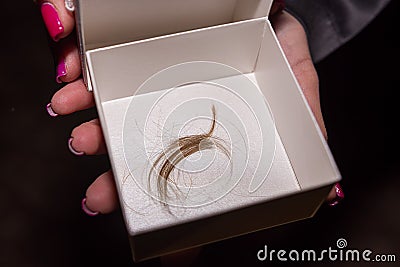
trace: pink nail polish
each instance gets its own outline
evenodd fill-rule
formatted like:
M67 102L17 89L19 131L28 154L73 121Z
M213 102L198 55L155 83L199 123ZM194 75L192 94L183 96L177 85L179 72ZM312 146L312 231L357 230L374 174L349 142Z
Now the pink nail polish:
M45 24L50 35L54 41L58 41L60 39L60 35L64 32L64 28L58 15L57 11L54 6L54 5L48 2L44 2L41 6L41 13Z
M341 201L344 199L344 193L340 184L338 182L335 186L336 197L328 204L331 206L336 206Z
M58 83L62 83L61 77L66 76L67 73L66 68L65 60L63 59L61 59L58 64L57 66L56 73L56 82Z
M73 137L71 137L72 138L69 138L68 142L68 146L69 150L75 155L78 156L82 156L86 153L82 152L76 151L72 146Z
M56 117L60 115L55 112L54 111L52 108L51 103L48 103L46 107L46 109L48 113L51 117Z
M81 207L84 212L88 215L91 216L95 216L99 214L99 212L95 212L90 210L86 205L86 198L84 198L81 203Z

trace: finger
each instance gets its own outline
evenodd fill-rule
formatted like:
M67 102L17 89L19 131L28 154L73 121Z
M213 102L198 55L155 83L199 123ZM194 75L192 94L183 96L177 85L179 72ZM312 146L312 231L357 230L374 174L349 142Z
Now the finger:
M56 80L58 83L67 82L71 82L75 80L79 77L81 73L81 69L80 58L78 48L76 42L76 38L73 36L71 36L60 42L59 46L58 46L56 51L57 57Z
M67 36L73 31L75 24L73 13L67 10L66 11L64 0L40 0L36 2L38 2L40 6L42 17L47 29L49 34L54 41L58 41L63 38Z
M72 153L76 155L89 155L106 154L106 148L104 139L101 127L97 118L88 122L84 123L77 127L72 131L71 137L69 140L69 147Z
M276 35L300 86L314 115L325 138L327 137L326 130L320 106L319 91L319 83L318 76L313 63L309 50L307 38L303 26L292 16L285 12L281 12L272 18L272 22L276 31Z
M119 204L118 203L118 198L117 191L115 185L113 176L111 171L107 171L107 172L99 176L89 187L86 192L86 199L85 204L88 209L93 212L98 212L104 214L109 213L117 209Z
M50 102L47 106L47 110L50 115L54 117L60 115L65 115L70 114L75 112L93 107L95 105L94 98L92 93L87 91L87 89L82 79L80 79L75 81L68 84L54 94Z

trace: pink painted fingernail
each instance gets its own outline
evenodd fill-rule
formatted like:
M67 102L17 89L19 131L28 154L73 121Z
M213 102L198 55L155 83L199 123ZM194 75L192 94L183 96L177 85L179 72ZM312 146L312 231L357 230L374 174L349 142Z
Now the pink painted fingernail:
M54 111L52 108L51 103L49 103L46 105L46 109L48 113L51 117L56 117L60 115L55 112Z
M58 83L62 83L61 77L67 76L66 75L67 73L66 68L66 64L64 58L62 58L59 62L56 69L56 82Z
M86 153L82 152L76 151L72 146L73 137L71 137L72 138L69 138L68 142L68 146L69 150L75 155L78 156L82 156Z
M95 216L99 214L99 212L95 212L89 209L86 204L86 198L83 198L81 203L81 207L84 212L88 215L91 216Z
M41 6L41 13L45 24L50 35L54 41L58 41L60 39L60 35L64 32L64 28L59 17L56 9L53 4L52 4L48 2L44 2Z
M336 197L328 204L331 206L335 206L345 198L344 193L340 184L338 182L335 186Z

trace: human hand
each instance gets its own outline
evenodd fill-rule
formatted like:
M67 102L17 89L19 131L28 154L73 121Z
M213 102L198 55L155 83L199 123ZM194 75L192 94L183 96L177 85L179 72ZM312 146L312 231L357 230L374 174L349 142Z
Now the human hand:
M56 92L47 106L47 110L50 115L54 117L62 115L66 115L93 107L95 105L93 94L87 91L86 87L81 77L81 67L79 53L74 30L75 26L74 14L66 9L64 0L37 0L43 19L50 36L54 41L54 51L57 58L56 79L59 83L63 82L68 83L62 88ZM86 195L82 202L82 207L88 215L92 215L109 213L118 207L118 200L111 170L98 177L87 190ZM71 152L77 155L90 155L105 154L106 150L102 132L98 119L83 123L74 129L68 142Z
M44 21L51 37L56 42L58 61L56 78L58 82L64 82L68 83L54 95L48 107L49 114L53 116L69 114L95 106L92 93L88 92L80 76L81 72L80 57L73 32L75 25L74 17L71 12L65 9L64 0L40 0L39 2ZM284 12L277 12L271 19L280 43L309 104L324 135L326 138L326 131L320 107L318 77L309 53L306 35L302 26L294 17ZM86 213L93 215L100 213L108 213L118 208L118 200L111 170L98 177L86 191L86 198L82 201L82 206ZM106 153L104 141L99 121L97 119L84 123L72 130L69 146L72 152L77 155L90 155ZM340 187L336 186L329 195L328 201L335 202L343 196Z

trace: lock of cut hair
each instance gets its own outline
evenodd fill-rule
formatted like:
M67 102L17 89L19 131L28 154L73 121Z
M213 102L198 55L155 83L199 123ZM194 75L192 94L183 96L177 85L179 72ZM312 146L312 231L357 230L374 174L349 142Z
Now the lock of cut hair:
M157 156L150 170L149 177L149 182L152 176L155 176L157 180L157 188L160 200L165 203L168 197L168 184L169 182L176 185L176 180L172 176L173 171L180 162L192 155L203 150L217 149L230 159L230 152L225 143L225 141L218 137L213 136L216 126L216 110L214 104L211 109L213 118L210 128L207 133L190 135L181 137L170 144Z

